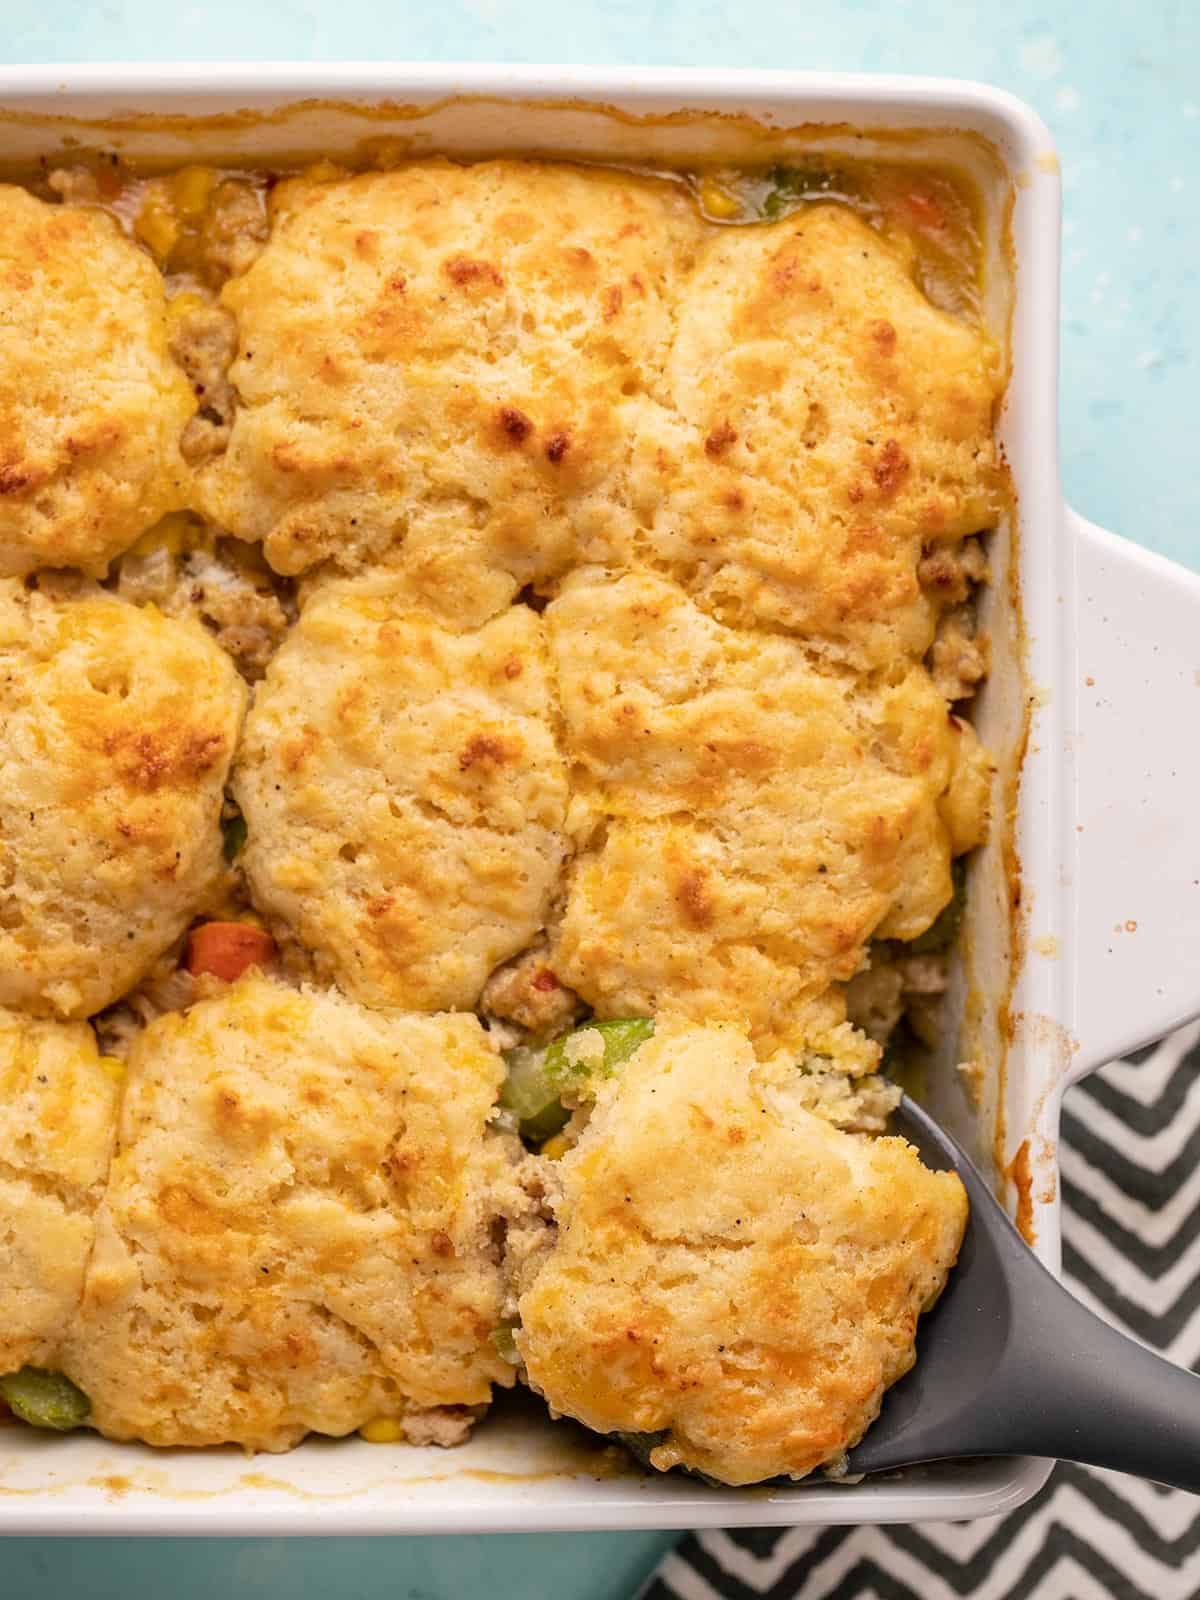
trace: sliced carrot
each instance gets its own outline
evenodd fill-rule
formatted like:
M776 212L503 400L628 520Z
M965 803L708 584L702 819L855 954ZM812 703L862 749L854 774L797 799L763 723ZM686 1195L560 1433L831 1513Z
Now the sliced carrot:
M232 983L252 966L264 967L274 959L276 952L275 942L269 933L253 924L237 922L209 922L199 926L189 935L186 966L193 975L209 974Z
M946 227L947 220L944 208L936 196L927 191L915 189L906 194L905 202L909 211L917 225L940 231Z

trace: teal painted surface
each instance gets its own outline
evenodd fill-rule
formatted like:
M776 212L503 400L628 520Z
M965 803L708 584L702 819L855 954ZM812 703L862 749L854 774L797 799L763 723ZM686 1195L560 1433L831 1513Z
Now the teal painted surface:
M1066 490L1081 512L1130 537L1198 567L1196 352L1200 337L1200 79L1200 7L1192 0L1015 0L985 8L941 0L785 0L444 0L418 7L359 0L216 0L168 5L159 0L5 0L0 60L439 59L909 71L988 79L1030 100L1048 121L1060 146L1065 188L1062 441ZM75 1592L96 1600L205 1600L216 1595L276 1600L628 1600L670 1538L661 1534L354 1541L10 1541L0 1566L2 1600L48 1600Z
M674 1541L674 1535L643 1533L402 1539L224 1540L8 1540L0 1558L0 1594L7 1600L64 1600L71 1595L96 1600L367 1600L575 1600L579 1597L627 1600Z

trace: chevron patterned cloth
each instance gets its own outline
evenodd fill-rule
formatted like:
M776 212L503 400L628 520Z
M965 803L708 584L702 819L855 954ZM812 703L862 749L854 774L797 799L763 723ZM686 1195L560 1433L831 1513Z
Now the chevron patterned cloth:
M1031 1600L1195 1600L1200 1594L1200 1499L1122 1476L1063 1464L1033 1501L1008 1517L906 1527L741 1530L690 1535L670 1554L642 1592L641 1600ZM1114 1062L1068 1094L1064 1107L1061 1150L1066 1281L1083 1301L1121 1329L1189 1367L1200 1368L1200 1024L1195 1024L1126 1060Z

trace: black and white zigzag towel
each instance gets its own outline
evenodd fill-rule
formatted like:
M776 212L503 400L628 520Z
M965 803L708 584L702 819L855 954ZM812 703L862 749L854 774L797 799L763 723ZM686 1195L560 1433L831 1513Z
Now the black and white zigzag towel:
M1200 1594L1200 1499L1111 1473L1062 1465L1032 1502L1008 1517L914 1527L742 1530L691 1535L665 1560L641 1600L1005 1600L1195 1600ZM1064 1204L1064 1259L1067 1281L1082 1300L1122 1329L1195 1369L1200 1366L1200 1025L1194 1025L1127 1060L1113 1063L1070 1093L1065 1105L1061 1154Z

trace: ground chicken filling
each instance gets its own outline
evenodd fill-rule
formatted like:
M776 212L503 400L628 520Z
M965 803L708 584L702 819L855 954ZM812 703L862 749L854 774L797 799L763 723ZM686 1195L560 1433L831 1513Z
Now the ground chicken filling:
M115 219L115 247L155 266L157 358L192 390L192 414L136 495L159 510L137 535L55 562L43 526L0 517L0 576L13 585L0 651L43 661L53 618L145 615L235 666L250 705L223 768L197 732L180 755L186 682L127 730L120 720L134 669L113 665L101 731L89 732L95 668L41 691L66 708L61 760L119 768L108 833L61 844L116 895L135 847L161 883L180 870L171 827L202 781L208 854L185 919L164 920L133 981L88 1015L62 1001L95 915L85 895L63 891L71 939L39 946L20 886L53 878L56 849L0 809L0 920L24 987L0 991L0 1083L41 1050L53 1068L0 1105L22 1152L7 1186L13 1246L0 1265L18 1315L0 1393L18 1421L153 1443L287 1449L310 1431L420 1446L461 1444L498 1388L520 1382L650 1462L737 1483L837 1466L912 1360L912 1327L941 1291L961 1237L966 1203L886 1129L940 1036L969 857L987 830L991 769L967 716L989 670L976 604L1006 492L990 436L1001 364L980 322L981 254L972 196L947 173L834 161L655 178L526 163L407 163L382 143L365 170L132 173L111 156L86 157L31 184L48 231L69 211ZM799 1275L778 1372L753 1301L754 1273ZM132 513L119 479L71 481L73 527ZM72 1084L85 1177L64 1169L55 1097ZM147 1324L165 1330L132 1379L121 1372L121 1344ZM812 1325L819 1297L858 1331L834 1352ZM29 741L0 732L5 770L31 761ZM687 1127L712 1189L700 1197L688 1176ZM64 1242L51 1269L32 1236L54 1226ZM47 1219L41 1195L57 1184L70 1215ZM758 1415L765 1392L781 1394L779 1423ZM871 1196L851 1215L833 1194Z

